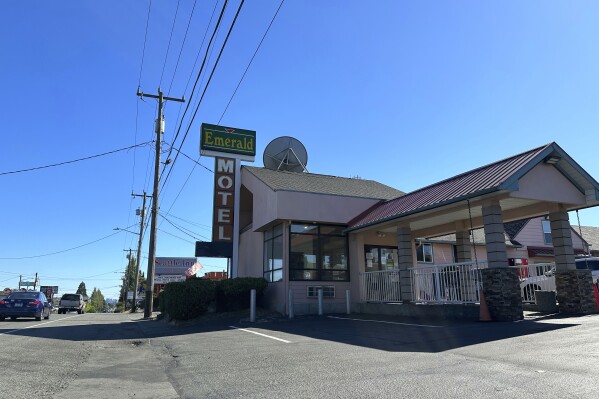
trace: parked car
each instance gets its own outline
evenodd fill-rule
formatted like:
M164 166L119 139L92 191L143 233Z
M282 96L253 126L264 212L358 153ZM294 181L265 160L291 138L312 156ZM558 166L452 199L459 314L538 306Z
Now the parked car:
M19 317L34 317L37 321L41 321L42 317L45 319L49 319L51 310L51 305L47 300L46 296L42 292L34 291L18 291L10 293L6 298L0 300L0 321L4 321L6 317L10 317L13 321Z
M599 280L599 257L588 257L586 258L582 258L576 259L575 264L576 262L576 268L580 270L586 269L590 269L592 271L592 275L593 283L597 284Z
M70 311L77 311L77 313L81 314L85 313L85 304L82 294L64 294L61 298L59 302L58 313L61 314L65 314Z
M520 285L524 302L535 302L534 290L552 291L556 290L555 275L556 270L554 264L535 264L527 267L530 272L530 275L524 276L520 278ZM575 260L576 270L590 269L592 272L592 279L594 284L599 284L599 257L587 257L585 258L580 258ZM546 270L548 265L552 266Z

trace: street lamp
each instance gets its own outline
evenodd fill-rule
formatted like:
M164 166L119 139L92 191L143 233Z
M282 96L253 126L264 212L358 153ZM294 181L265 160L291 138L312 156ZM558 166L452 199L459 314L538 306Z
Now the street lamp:
M118 228L120 227L116 227L112 230L119 231L125 231L133 234L140 235L140 233L134 232L126 229Z

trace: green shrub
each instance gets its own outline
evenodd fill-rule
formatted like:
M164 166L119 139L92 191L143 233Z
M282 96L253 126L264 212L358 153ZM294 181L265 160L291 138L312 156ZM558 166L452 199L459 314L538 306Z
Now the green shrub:
M214 302L216 295L216 286L215 281L199 279L191 279L186 281L170 283L166 284L164 289L159 296L159 308L162 313L168 315L170 318L178 320L188 320L199 316L207 312L210 303Z
M257 303L259 303L268 284L264 278L234 278L236 279L223 280L219 281L217 287L217 293L216 298L218 311L233 311L247 309L250 307L250 292L252 289L256 289L256 295Z

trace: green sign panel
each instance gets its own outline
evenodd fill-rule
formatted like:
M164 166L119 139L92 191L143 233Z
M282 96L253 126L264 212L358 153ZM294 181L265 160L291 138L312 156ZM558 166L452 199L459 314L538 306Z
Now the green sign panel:
M203 155L216 156L239 155L232 157L246 160L253 160L256 152L256 132L248 130L241 129L223 126L214 125L203 123L201 127L201 131L200 150Z

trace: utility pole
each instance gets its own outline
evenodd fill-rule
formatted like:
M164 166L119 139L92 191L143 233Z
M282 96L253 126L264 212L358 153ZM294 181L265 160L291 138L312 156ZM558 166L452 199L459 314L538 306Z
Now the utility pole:
M36 272L35 277L33 288L34 292L36 289L36 288L38 280L38 272L37 274Z
M19 278L19 284L18 289L20 292L22 280L22 275L20 275Z
M135 312L137 307L137 293L139 282L139 273L141 253L142 239L145 217L146 201L147 195L145 190L142 195L132 193L133 197L139 196L143 197L143 204L140 213L140 219L141 217L138 245L136 262L135 279L133 296L133 300L132 311Z
M126 311L127 307L128 288L129 284L129 269L131 257L132 249L127 249L129 250L124 250L122 251L129 252L127 257L128 261L127 266L125 273L125 279L124 298L124 311Z
M158 191L160 168L161 145L162 135L164 128L163 103L168 100L180 102L185 102L184 96L182 99L177 98L165 97L159 87L158 90L158 95L153 95L142 93L138 89L136 94L142 98L145 97L158 99L158 117L156 123L156 152L155 159L154 182L152 199L151 218L149 249L147 277L147 286L145 294L145 301L144 318L149 318L152 316L153 306L154 284L154 274L156 245L157 220L158 212Z

